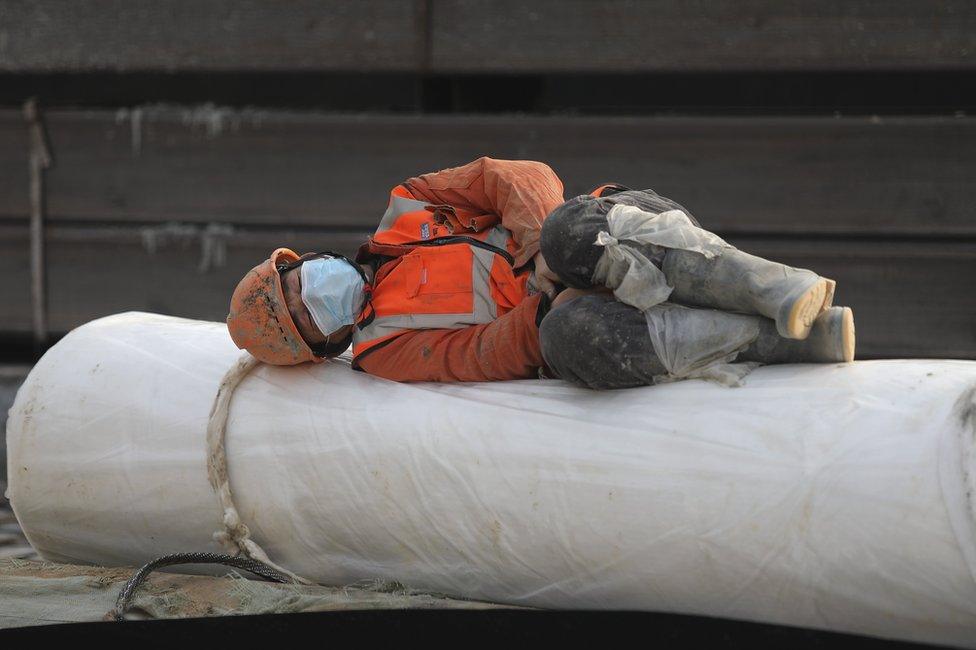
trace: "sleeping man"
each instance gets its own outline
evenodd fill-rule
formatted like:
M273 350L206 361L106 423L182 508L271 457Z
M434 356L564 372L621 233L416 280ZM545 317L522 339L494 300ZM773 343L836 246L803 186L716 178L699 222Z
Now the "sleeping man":
M625 388L696 377L733 385L756 364L852 361L855 352L852 309L832 306L834 282L807 270L793 268L744 253L702 228L685 208L653 192L609 184L565 202L560 178L544 163L481 158L466 165L412 178L394 187L378 227L353 260L332 252L299 255L283 247L246 274L234 292L226 324L235 343L262 361L282 366L336 357L352 346L352 367L395 381L466 382L555 377L595 389Z

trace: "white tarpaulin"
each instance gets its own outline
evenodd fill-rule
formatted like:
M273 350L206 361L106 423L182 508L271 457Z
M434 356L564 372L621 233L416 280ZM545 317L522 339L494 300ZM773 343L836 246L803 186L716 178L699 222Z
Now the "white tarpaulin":
M228 468L238 510L255 539L276 563L328 585L365 579L397 580L412 588L505 603L546 607L642 609L721 616L976 647L976 526L970 497L976 487L976 362L915 360L759 368L734 389L697 380L612 392L586 391L558 381L525 381L470 385L398 384L349 370L347 361L287 368L259 366L236 388L227 429ZM30 541L49 560L136 565L166 552L219 549L210 535L220 528L221 509L207 479L205 431L218 382L240 356L222 325L135 313L101 319L73 331L39 361L17 396L8 425L10 499Z

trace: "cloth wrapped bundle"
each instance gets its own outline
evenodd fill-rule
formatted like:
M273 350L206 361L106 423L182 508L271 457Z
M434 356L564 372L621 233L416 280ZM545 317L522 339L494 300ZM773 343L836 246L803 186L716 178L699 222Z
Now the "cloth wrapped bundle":
M736 389L697 380L615 392L592 392L551 380L469 385L397 384L352 371L347 360L287 368L258 366L238 386L230 404L226 448L230 482L241 518L272 560L300 575L333 586L365 579L398 580L412 588L490 601L543 607L641 609L727 617L976 647L976 522L971 495L976 494L976 363L964 361L885 361L759 368ZM212 533L221 529L222 511L207 476L206 429L218 383L240 357L222 325L133 312L94 321L72 332L40 359L17 396L8 425L10 499L29 540L45 558L58 561L135 566L167 552L219 550Z

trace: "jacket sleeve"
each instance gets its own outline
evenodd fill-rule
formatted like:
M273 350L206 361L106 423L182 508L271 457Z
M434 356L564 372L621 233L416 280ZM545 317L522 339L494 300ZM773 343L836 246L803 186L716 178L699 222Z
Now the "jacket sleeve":
M536 378L543 364L537 320L548 309L548 301L541 305L545 297L540 294L525 299L512 310L490 323L458 329L415 330L402 335L385 345L367 353L357 363L367 373L396 381L471 382Z
M552 210L563 202L563 184L550 167L541 162L499 160L483 157L466 165L412 178L403 184L416 199L453 208L447 218L453 228L479 231L501 220L501 224L511 232L519 249L515 252L516 267L521 267L539 251L539 235L543 221Z

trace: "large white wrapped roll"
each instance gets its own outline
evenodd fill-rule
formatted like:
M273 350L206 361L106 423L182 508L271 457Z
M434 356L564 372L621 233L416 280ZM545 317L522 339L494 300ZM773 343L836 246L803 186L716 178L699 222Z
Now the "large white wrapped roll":
M272 560L306 577L334 585L370 578L397 579L414 588L509 603L547 607L644 609L730 617L976 647L976 528L971 495L976 487L976 363L963 361L877 361L848 365L761 367L734 389L697 381L611 392L586 391L554 380L468 385L397 384L352 371L345 362L287 368L258 366L235 392L227 430L228 468L239 512ZM218 550L211 536L220 526L221 510L207 479L205 430L218 382L240 356L221 325L132 312L95 321L72 332L41 359L18 394L8 425L10 499L30 541L46 558L104 564L138 564L169 551Z

